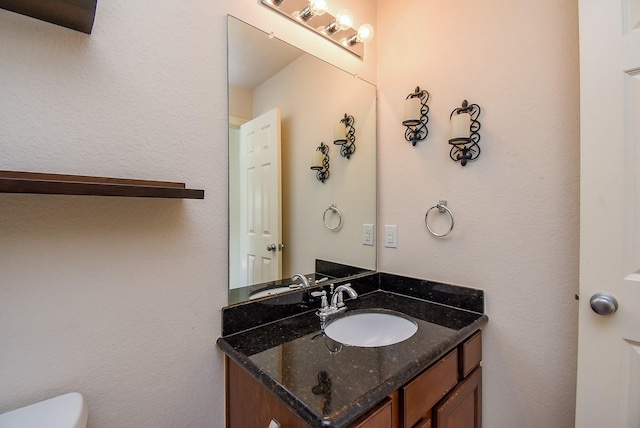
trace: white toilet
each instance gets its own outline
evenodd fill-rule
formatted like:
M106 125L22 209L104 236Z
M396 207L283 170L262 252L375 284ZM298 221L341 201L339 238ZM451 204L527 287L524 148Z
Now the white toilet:
M0 428L85 428L87 423L88 413L87 405L83 397L80 393L75 392L62 395L14 410L0 415Z

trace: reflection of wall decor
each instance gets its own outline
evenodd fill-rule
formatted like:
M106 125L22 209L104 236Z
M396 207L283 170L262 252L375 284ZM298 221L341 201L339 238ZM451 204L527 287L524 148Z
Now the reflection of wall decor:
M312 387L312 393L315 395L320 395L324 396L323 413L324 415L331 413L331 380L327 372L323 371L320 371L317 376L318 380L318 384Z
M373 27L369 24L361 24L357 30L353 28L354 18L350 11L346 9L337 12L335 16L328 12L328 5L326 0L260 0L262 4L277 12L354 54L360 57L364 57L364 49L363 44L372 39L374 34Z
M329 146L321 142L320 146L317 147L313 155L311 169L316 171L316 178L323 183L329 176Z
M468 104L467 100L464 100L461 107L453 110L450 116L451 126L451 136L449 143L452 147L450 153L450 158L455 161L460 161L462 166L465 166L469 160L475 160L480 154L481 150L479 146L480 136L479 132L481 125L478 120L481 110L477 104Z
M335 125L334 132L334 144L340 145L340 155L349 159L356 149L355 144L355 138L354 117L345 113L344 117L339 123Z
M420 90L418 85L414 92L410 94L406 97L404 108L404 119L402 123L406 128L405 133L405 139L410 142L415 146L417 142L425 139L428 134L428 127L427 129L429 107L426 105L431 95L425 90Z

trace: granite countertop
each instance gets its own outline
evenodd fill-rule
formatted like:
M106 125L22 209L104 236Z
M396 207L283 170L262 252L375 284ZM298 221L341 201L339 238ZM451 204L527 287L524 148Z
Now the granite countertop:
M489 318L480 311L471 311L466 303L450 305L437 302L439 295L455 295L458 287L388 275L384 279L395 278L393 285L369 291L372 282L382 283L381 274L376 274L370 278L361 280L364 284L351 283L361 295L356 300L346 300L348 310L378 308L397 311L412 316L419 326L415 336L397 344L372 348L346 346L332 340L323 334L318 316L308 303L299 304L304 311L266 324L240 331L233 331L218 339L217 344L231 359L246 369L251 375L288 405L292 411L312 427L344 427L410 380L485 324ZM483 293L479 292L479 302L473 302L472 308L483 308ZM259 303L267 313L271 299ZM322 379L325 386L328 380L331 389L317 387ZM407 293L397 293L397 286L402 287ZM427 292L420 284L427 284Z

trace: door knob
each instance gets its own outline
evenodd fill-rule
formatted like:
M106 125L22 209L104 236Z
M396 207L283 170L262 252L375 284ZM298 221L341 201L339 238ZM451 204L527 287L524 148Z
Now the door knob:
M618 303L616 299L613 295L606 293L601 292L595 294L591 297L590 302L591 307L594 312L600 315L610 315L614 313L618 308Z
M269 251L274 251L275 253L276 249L276 245L272 243L273 244L268 244L266 248L268 252Z

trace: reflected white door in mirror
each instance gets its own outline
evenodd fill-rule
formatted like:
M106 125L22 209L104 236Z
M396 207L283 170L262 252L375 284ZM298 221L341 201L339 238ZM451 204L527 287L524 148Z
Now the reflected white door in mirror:
M376 90L373 85L230 16L228 20L229 135L229 303L241 302L266 288L289 286L292 274L301 273L309 277L341 278L376 269L376 245L363 245L363 225L376 224ZM346 113L358 122L358 149L348 157L340 156L340 146L333 144L335 125ZM279 110L280 162L264 157L268 153L276 153L275 134L268 134L274 127L261 123L246 132L247 148L241 148L240 140L246 125L239 126L237 118L250 123L275 110ZM331 159L331 178L323 183L309 169L309 157L322 142L329 147ZM339 208L343 216L341 227L330 231L323 222L323 212L333 204ZM247 159L241 161L241 155L248 154Z

